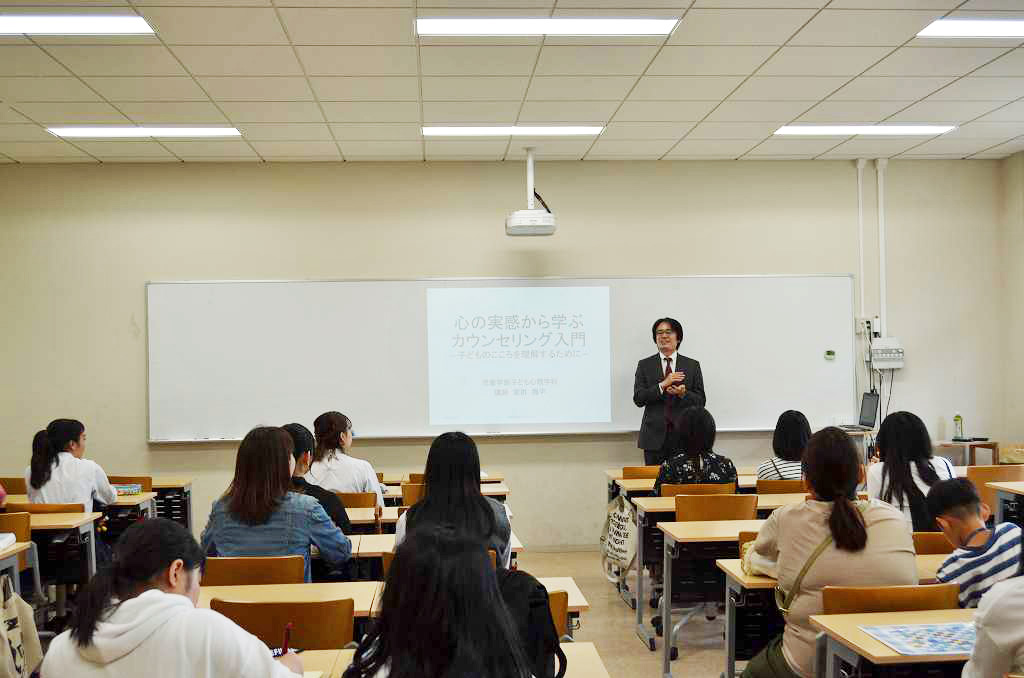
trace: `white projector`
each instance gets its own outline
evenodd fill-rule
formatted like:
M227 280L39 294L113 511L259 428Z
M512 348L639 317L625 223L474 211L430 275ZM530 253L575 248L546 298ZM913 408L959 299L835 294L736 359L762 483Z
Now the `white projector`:
M556 219L554 214L542 209L525 209L512 212L506 218L506 236L545 236L554 234L556 227Z

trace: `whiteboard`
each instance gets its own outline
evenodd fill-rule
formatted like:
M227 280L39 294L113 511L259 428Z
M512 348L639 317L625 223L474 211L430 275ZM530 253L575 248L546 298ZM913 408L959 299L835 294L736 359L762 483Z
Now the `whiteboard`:
M779 413L789 408L803 411L814 426L856 421L853 279L850 275L618 277L317 281L228 281L152 282L147 284L149 433L150 442L238 440L254 426L300 422L311 428L314 417L333 409L349 415L357 437L430 437L456 427L472 434L540 434L625 432L638 430L642 412L631 402L636 361L657 352L650 333L653 319L671 315L683 324L685 336L679 352L701 362L709 409L723 431L772 430ZM428 291L448 288L577 287L607 287L610 355L607 374L595 374L593 384L610 384L610 414L604 421L446 425L430 425L426 326Z

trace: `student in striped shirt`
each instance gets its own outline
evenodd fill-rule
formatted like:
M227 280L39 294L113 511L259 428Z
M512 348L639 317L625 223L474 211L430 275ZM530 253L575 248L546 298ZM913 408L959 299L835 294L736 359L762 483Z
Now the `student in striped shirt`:
M995 584L1018 574L1021 560L1021 528L1011 523L1002 523L989 530L985 524L991 510L981 500L973 484L963 477L939 481L932 485L927 496L927 506L948 541L956 548L938 570L937 580L943 583L954 582L960 585L959 602L962 608L975 608L984 594Z
M800 411L789 410L780 415L775 428L772 441L774 456L761 463L758 468L758 479L781 480L798 480L802 478L802 460L803 452L812 433L807 419Z

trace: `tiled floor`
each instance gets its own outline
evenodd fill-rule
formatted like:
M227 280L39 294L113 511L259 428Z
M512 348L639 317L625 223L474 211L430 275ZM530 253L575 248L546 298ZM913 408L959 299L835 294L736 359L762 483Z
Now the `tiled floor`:
M572 576L590 604L590 610L581 615L581 628L574 634L577 640L594 642L611 678L657 678L661 677L662 639L657 637L657 652L650 652L634 632L635 612L626 605L602 573L599 554L595 552L540 553L527 550L518 556L519 567L536 576ZM718 678L724 669L724 620L722 616L710 623L700 613L680 631L679 658L672 663L673 674L687 678ZM645 616L648 620L654 612L648 606Z

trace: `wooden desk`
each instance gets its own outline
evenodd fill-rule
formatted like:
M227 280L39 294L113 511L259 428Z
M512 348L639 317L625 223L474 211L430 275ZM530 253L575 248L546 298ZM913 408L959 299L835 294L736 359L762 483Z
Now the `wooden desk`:
M396 534L369 534L360 536L358 550L353 545L353 557L360 558L379 558L385 553L393 553L395 549ZM523 552L525 548L513 530L510 540L511 550L514 555Z
M999 442L990 440L988 441L950 441L938 441L934 443L934 447L941 448L949 448L956 447L965 449L965 460L969 466L976 465L976 453L977 449L987 449L991 451L992 461L992 465L999 465Z
M656 479L643 478L639 479L627 479L619 478L612 481L619 489L619 494L622 494L628 498L636 494L653 493ZM749 476L739 475L737 481L737 490L741 492L756 490L756 476Z
M375 524L375 508L347 508L346 512L350 520L353 525ZM387 524L394 525L398 519L398 506L385 506L382 511L381 520L382 524Z
M485 496L489 496L503 502L511 490L501 482L493 482L485 481L481 483L481 493ZM400 485L386 485L382 488L385 500L402 500L402 493Z
M191 489L192 479L188 477L180 476L152 476L152 486L154 490L165 489Z
M984 485L989 488L996 490L996 495L995 520L996 524L1004 522L1006 512L1004 503L1010 501L1018 501L1020 496L1024 494L1024 482L1007 482L989 482Z
M503 483L505 479L503 473L488 473L485 476L483 471L481 474L481 484L498 483ZM405 474L394 484L406 483L410 482L410 478L409 474Z
M87 555L87 573L90 580L96 573L95 538L94 522L102 517L102 513L96 512L81 513L30 514L30 525L32 531L54 531L77 530L80 534L87 535L88 542Z
M374 582L338 582L262 585L212 586L201 586L198 608L209 608L211 598L235 601L261 602L316 601L351 598L354 602L354 617L368 617L383 583L375 580Z
M572 577L541 577L537 579L549 592L554 591L565 591L569 594L568 607L570 614L576 614L589 610L589 604Z
M340 678L341 674L344 669L351 662L346 662L345 666L340 669L338 667L341 650L318 650L314 651L305 651L299 655L303 665L304 672L312 672L319 671L323 674L322 678ZM351 653L354 651L350 650L347 652Z
M155 510L154 501L157 496L157 492L144 492L136 495L118 495L114 502L105 506L109 507L122 508L139 507L140 511L148 512L155 517ZM10 494L7 499L8 502L22 503L29 503L28 495L22 494Z
M19 556L25 552L28 563L33 569L35 588L36 592L41 592L41 588L38 555L34 542L16 542L7 548L0 550L0 574L8 572L16 594L21 595Z

